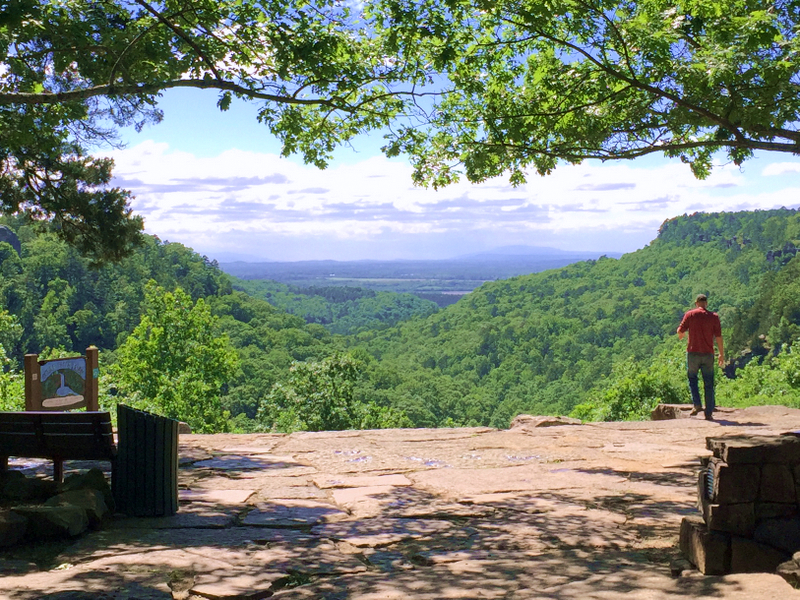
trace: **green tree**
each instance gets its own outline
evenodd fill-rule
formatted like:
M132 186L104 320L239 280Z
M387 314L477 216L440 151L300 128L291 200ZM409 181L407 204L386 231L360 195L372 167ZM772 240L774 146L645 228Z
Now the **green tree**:
M381 34L394 41L396 54L407 60L421 60L446 77L441 98L432 108L425 128L416 123L397 130L388 147L389 154L405 152L415 161L415 180L440 185L450 183L463 171L470 181L481 181L509 171L513 182L523 182L527 166L546 175L561 161L577 163L585 159L629 159L655 153L682 159L699 178L708 175L714 151L723 150L730 161L740 165L755 149L796 155L800 150L799 35L797 1L765 2L758 0L636 0L478 0L384 0L368 7L383 18Z
M758 405L782 405L800 409L800 350L800 340L795 340L794 346L784 346L777 355L756 358L752 360L742 369L738 371L735 380L723 380L718 393L722 401L727 405L738 407L744 407Z
M56 348L66 348L71 346L71 341L68 332L68 326L72 321L69 304L75 290L63 279L55 278L47 286L47 292L42 301L41 307L34 319L34 327L36 334L37 352L47 347Z
M317 431L405 426L409 422L400 411L361 402L355 397L356 385L362 374L363 363L347 354L337 353L318 362L296 362L290 367L288 381L275 384L260 406L258 419L264 427L287 431Z
M0 308L0 410L5 411L23 410L25 405L24 396L24 381L22 373L18 372L14 363L6 354L6 347L12 345L14 340L21 334L21 328L14 317L4 310Z
M158 97L164 90L189 87L216 91L220 110L227 110L234 98L259 102L258 120L282 142L284 155L299 153L309 163L325 167L335 147L364 132L389 127L385 152L390 156L407 153L415 164L415 181L443 185L454 181L462 170L474 182L510 171L512 182L521 182L528 166L545 175L560 161L628 159L654 153L681 158L700 178L708 174L713 153L722 149L738 165L758 150L796 154L800 149L800 96L797 89L800 44L796 1L765 4L758 0L639 0L496 0L376 0L362 4L330 0L61 0L0 0L0 200L0 210L10 214L22 211L37 220L52 221L55 231L97 262L120 259L141 241L142 219L130 212L130 192L112 187L112 161L91 157L86 149L114 138L115 127L159 122Z
M223 410L220 398L228 381L237 370L237 355L226 336L215 334L215 318L202 298L193 304L190 296L179 288L171 293L151 282L146 285L145 309L141 321L117 352L118 361L115 366L120 394L134 404L186 422L197 432L206 433L226 431L229 414Z
M283 141L285 154L298 152L309 162L324 167L334 147L365 131L384 126L403 106L393 82L418 79L422 67L392 60L361 12L338 0L256 0L109 0L99 3L93 0L1 0L0 5L0 47L5 54L0 61L0 198L4 212L28 211L35 218L53 219L60 234L98 261L113 260L129 253L139 238L143 220L129 211L129 193L111 186L111 160L90 158L86 148L113 137L115 126L141 126L162 119L156 103L161 92L173 88L215 89L220 110L227 110L234 97L259 102L258 120Z
M685 372L685 351L681 344L675 344L673 340L666 345L667 349L651 363L639 364L632 357L614 364L611 375L594 390L590 393L586 402L575 407L571 413L573 417L593 421L648 420L653 409L660 403L677 404L688 402L689 398Z

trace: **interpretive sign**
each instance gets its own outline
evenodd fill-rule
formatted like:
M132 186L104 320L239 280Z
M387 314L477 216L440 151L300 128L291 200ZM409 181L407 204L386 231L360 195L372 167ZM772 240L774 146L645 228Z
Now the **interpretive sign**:
M95 411L99 410L97 389L98 369L98 349L93 346L86 349L86 356L39 361L37 354L25 354L25 376L26 410L32 411L49 410L60 411L84 407L88 410Z

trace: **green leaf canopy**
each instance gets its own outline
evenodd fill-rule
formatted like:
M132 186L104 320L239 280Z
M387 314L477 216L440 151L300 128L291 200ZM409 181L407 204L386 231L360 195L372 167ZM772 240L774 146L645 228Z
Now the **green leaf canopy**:
M630 159L658 152L687 162L699 178L707 175L717 150L739 165L757 150L800 154L799 0L669 0L368 0L360 4L337 0L0 0L0 200L1 210L53 221L58 232L99 262L121 258L138 241L143 221L131 213L129 192L111 187L111 161L91 158L88 149L113 137L115 127L159 121L158 98L167 89L182 87L217 90L219 109L228 109L234 97L260 102L258 118L283 144L283 154L299 153L305 161L324 168L334 148L367 131L383 130L388 155L408 154L415 166L415 182L443 186L463 175L475 183L505 173L520 184L529 168L546 175L561 161Z
M798 21L800 2L751 0L488 0L384 0L376 11L383 14L383 34L394 40L398 54L432 64L443 78L444 98L430 110L427 125L400 129L387 148L390 153L408 153L415 162L417 181L445 185L464 172L470 181L480 181L507 172L519 183L530 166L542 175L550 172L561 161L630 159L658 152L688 162L698 178L708 175L713 153L721 149L737 165L757 150L800 154L800 93Z
M86 150L113 137L114 127L160 121L157 99L164 90L182 87L218 90L218 107L226 111L234 96L260 102L258 119L283 142L285 154L300 153L306 161L324 168L334 147L360 133L385 126L402 108L404 91L396 87L397 82L415 82L421 75L421 68L389 60L366 15L337 0L161 0L0 0L0 118L0 206L5 213L26 212L35 218L53 220L60 234L100 261L123 257L137 241L143 222L130 212L128 192L110 187L112 162L90 158Z

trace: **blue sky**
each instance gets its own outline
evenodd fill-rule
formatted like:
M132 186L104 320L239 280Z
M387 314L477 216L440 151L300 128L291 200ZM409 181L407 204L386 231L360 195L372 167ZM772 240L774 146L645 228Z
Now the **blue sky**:
M706 181L697 181L680 161L655 157L616 163L587 162L579 166L562 166L545 178L532 173L526 185L513 188L504 177L475 186L464 182L436 191L412 186L409 163L402 158L389 160L380 154L381 134L364 137L337 151L334 161L326 171L303 165L299 158L281 159L279 144L256 119L256 105L238 102L225 114L217 110L215 92L177 89L165 94L160 104L166 119L138 133L131 129L121 132L125 149L97 151L116 160L116 183L134 192L133 209L144 216L146 231L165 240L179 242L217 260L278 260L441 259L507 245L547 246L569 250L628 252L641 248L656 237L659 225L667 218L698 211L724 211L800 207L800 157L764 153L741 167L721 165Z

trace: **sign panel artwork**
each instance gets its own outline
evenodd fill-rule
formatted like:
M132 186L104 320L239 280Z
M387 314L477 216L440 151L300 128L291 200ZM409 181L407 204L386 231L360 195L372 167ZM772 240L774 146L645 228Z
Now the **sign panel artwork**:
M75 407L83 405L85 391L86 371L86 361L84 357L75 358L59 359L43 362L40 367L40 376L42 396L42 403L45 408L60 408Z

